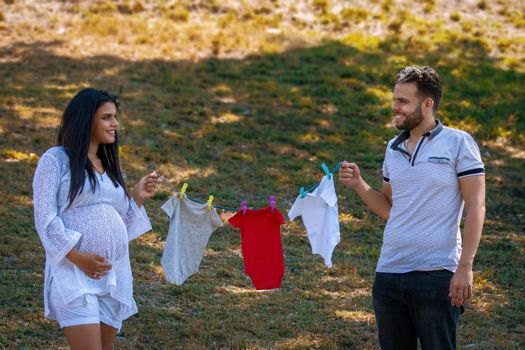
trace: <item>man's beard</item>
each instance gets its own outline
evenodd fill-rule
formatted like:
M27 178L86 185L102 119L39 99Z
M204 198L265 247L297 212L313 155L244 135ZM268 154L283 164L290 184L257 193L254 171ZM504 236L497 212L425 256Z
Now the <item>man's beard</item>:
M407 130L409 131L413 129L419 125L423 120L423 116L421 108L421 106L418 106L418 107L414 112L410 114L405 116L405 121L399 124L396 121L395 124L396 128L400 130Z

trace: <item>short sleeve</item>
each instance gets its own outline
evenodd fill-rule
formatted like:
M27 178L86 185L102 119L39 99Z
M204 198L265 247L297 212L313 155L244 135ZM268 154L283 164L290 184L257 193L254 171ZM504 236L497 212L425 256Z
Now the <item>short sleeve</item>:
M173 196L161 206L161 208L167 215L170 220L173 216L174 211L174 207L173 202L175 198Z
M302 199L300 195L296 198L296 199L294 203L290 209L288 213L288 217L290 221L292 221L297 217L302 215Z
M459 152L456 165L456 170L458 178L468 176L484 174L485 171L483 162L482 162L479 148L477 144L471 135L465 134L464 138L462 139L462 143L459 148Z
M383 181L387 183L390 183L390 176L388 166L387 158L388 152L388 147L386 151L385 150L385 155L382 167Z
M320 197L329 205L327 206L334 207L337 203L337 197L335 189L334 181L333 176L329 179L325 176L322 180L326 182L325 183L320 194Z
M232 226L236 227L240 227L242 221L241 216L242 215L241 211L238 211L235 215L228 219L228 221Z
M217 212L216 213L216 209L213 209L211 220L212 231L213 230L214 230L222 226L223 226L222 220L220 218Z
M282 215L279 210L275 209L274 212L275 217L279 225L281 225L285 223L284 219Z

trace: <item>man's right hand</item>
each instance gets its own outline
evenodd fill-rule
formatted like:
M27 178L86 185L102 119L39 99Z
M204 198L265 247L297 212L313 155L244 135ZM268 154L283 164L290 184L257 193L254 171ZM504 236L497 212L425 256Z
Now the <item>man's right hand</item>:
M91 278L95 279L99 279L107 274L107 271L111 270L112 265L106 263L106 259L102 257L92 253L85 253L79 252L75 247L67 254L67 258L78 267L87 275Z
M339 179L342 184L355 188L359 184L361 175L360 174L360 170L356 163L349 163L346 161L344 161L339 171Z

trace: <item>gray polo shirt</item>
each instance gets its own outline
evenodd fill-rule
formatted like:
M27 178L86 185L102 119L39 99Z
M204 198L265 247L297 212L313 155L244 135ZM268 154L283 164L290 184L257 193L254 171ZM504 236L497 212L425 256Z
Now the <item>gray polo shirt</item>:
M376 272L403 273L413 271L424 271L446 269L455 272L458 264L462 248L461 236L459 227L464 205L459 186L459 177L484 175L484 168L479 149L474 139L466 132L443 126L440 121L436 120L436 128L422 136L411 156L406 149L403 142L409 137L409 132L405 131L388 143L383 164L383 173L384 181L390 184L392 189L392 206L389 219L386 223L380 257L376 268Z

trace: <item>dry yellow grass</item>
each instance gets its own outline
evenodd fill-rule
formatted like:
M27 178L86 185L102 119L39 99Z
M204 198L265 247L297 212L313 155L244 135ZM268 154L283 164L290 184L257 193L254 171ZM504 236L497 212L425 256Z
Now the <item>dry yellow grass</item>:
M389 109L392 74L406 64L431 64L438 68L446 89L440 116L446 123L472 132L480 143L488 171L488 211L485 233L475 266L476 295L460 322L458 342L461 348L490 349L519 349L525 347L524 322L525 241L523 233L525 150L524 101L525 63L524 6L518 1L368 1L362 0L196 1L66 1L0 0L0 256L3 265L0 271L0 342L1 347L34 349L65 348L65 340L55 324L43 319L42 290L44 253L32 224L31 179L39 154L52 145L63 105L82 87L95 86L120 94L123 106L121 162L130 185L152 165L177 187L189 181L189 194L204 200L212 192L218 204L236 207L247 196L252 206L264 206L269 195L276 194L278 202L294 199L299 187L313 184L321 177L320 162L335 164L346 157L360 162L374 186L380 184L379 171L386 141L392 134ZM292 349L317 348L378 349L370 293L371 283L381 241L382 222L367 211L352 193L338 187L342 240L334 255L334 269L324 269L320 258L312 255L301 223L287 223L282 230L286 262L284 289L272 294L256 293L243 271L239 234L227 226L213 234L199 272L180 287L165 284L159 263L168 223L159 206L171 195L167 188L147 206L155 229L130 245L139 315L126 322L116 346L123 349L201 348ZM224 222L232 213L220 213Z

